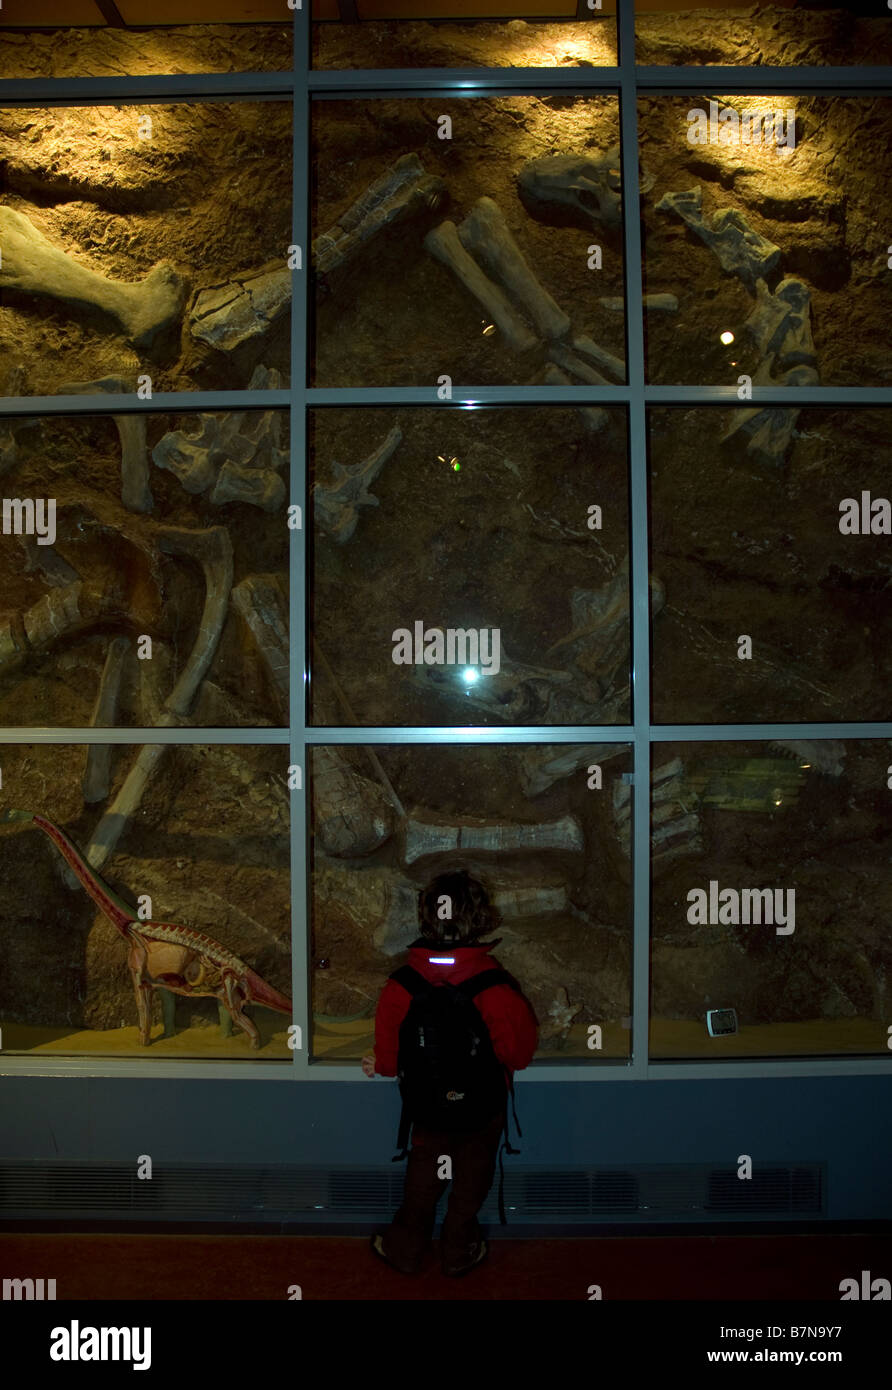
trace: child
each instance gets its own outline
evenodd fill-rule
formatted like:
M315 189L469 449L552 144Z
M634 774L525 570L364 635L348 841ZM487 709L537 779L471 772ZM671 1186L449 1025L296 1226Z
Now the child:
M405 1273L417 1273L431 1240L438 1199L450 1179L440 1176L446 1154L452 1161L452 1188L441 1234L441 1259L444 1274L462 1276L485 1258L488 1249L476 1217L491 1186L500 1139L505 1126L509 1075L529 1065L538 1042L536 1015L518 986L489 954L498 941L483 942L479 939L498 927L500 919L481 883L463 870L438 875L419 893L418 908L421 936L409 947L408 966L389 979L380 997L376 1012L374 1056L362 1059L365 1075L401 1076L404 1085L413 1025L402 1029L413 1002L413 989L427 995L425 983L458 985L488 972L499 971L500 982L476 990L468 1016L486 1025L495 1058L494 1062L482 1037L479 1052L489 1056L492 1069L504 1068L504 1085L499 1077L494 1077L495 1109L471 1129L415 1120L402 1205L388 1230L372 1237L372 1250L393 1267ZM423 1072L442 1034L434 1030L420 1064ZM464 1101L465 1089L445 1092L445 1099Z

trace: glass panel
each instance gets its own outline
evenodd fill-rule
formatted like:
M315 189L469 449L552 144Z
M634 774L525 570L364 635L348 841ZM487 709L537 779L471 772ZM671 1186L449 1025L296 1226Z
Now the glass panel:
M701 0L697 5L688 0L636 0L636 62L646 65L670 64L675 65L830 66L888 64L892 59L892 26L883 0L858 4L836 0L776 0L769 6L753 7L749 0Z
M889 932L888 740L812 740L780 743L659 744L654 751L652 802L654 832L651 1057L728 1059L764 1056L888 1055L889 1008L885 988L892 960Z
M183 18L182 0L175 0L167 17L172 27L156 27L164 24L156 0L152 0L151 28L141 28L136 32L110 27L71 27L35 30L11 25L35 22L27 13L27 0L23 0L21 16L7 15L8 0L0 24L0 78L29 78L132 75L173 75L187 73L285 71L292 68L293 32L291 23L211 25L175 23ZM94 0L60 0L58 17L64 16L66 25L95 25L98 13ZM274 0L270 18L281 17L282 0ZM119 2L118 7L126 19L127 5Z
M287 749L253 746L93 747L5 745L0 750L4 802L22 810L0 818L0 1023L3 1051L67 1055L253 1059L290 1058L290 881ZM61 830L114 895L102 909L73 876L69 887L54 834ZM130 954L134 949L148 1000L149 1047L141 1045ZM220 1003L227 981L233 982L232 1011ZM46 819L46 826L26 819L33 812Z
M497 939L496 959L521 985L539 1020L539 1057L552 1060L626 1058L630 1053L631 896L628 836L615 829L613 806L624 774L631 766L629 745L499 745L477 746L314 747L312 751L313 897L312 975L313 1055L326 1060L357 1060L374 1049L374 1008L387 975L407 961L406 950L419 935L418 893L438 874L462 868L482 883L502 921L483 940Z
M361 24L316 24L313 28L313 66L320 69L426 68L575 67L582 68L617 65L615 5L607 4L581 21L539 23L548 12L548 4L538 0L526 11L533 21L518 17L522 12L515 3L511 6L512 19L492 20L499 8L490 0L485 7L487 18L473 22L424 22L436 16L429 4L415 5L416 15L423 9L424 17L390 22L369 18ZM576 11L575 1L560 0L553 13L574 16ZM388 8L392 15L397 9L391 4Z
M567 95L558 97L454 98L316 102L313 109L315 188L313 257L317 280L315 386L443 385L443 376L464 384L622 381L625 377L617 98Z
M2 112L5 139L2 171L0 307L0 394L58 394L65 383L121 375L133 392L149 378L154 391L248 388L261 364L288 379L291 277L286 261L291 237L291 103L277 101L123 107L19 108Z
M288 414L257 411L196 416L53 417L0 422L0 475L5 474L0 527L0 726L151 727L174 713L176 722L214 727L288 724L289 531L285 523L288 477Z
M891 522L888 477L888 411L804 411L775 408L758 412L728 438L743 410L657 410L649 416L653 517L652 565L667 599L653 626L653 705L655 722L824 721L887 719L892 668L892 626L888 598L891 573L888 551Z
M607 412L515 409L318 410L311 417L313 561L311 721L317 725L566 725L629 722L629 659L627 471L625 416L620 408Z
M761 385L887 385L891 380L888 246L892 215L884 151L892 140L892 100L885 98L755 96L702 97L685 95L640 100L642 164L648 192L644 202L646 290L658 296L647 316L649 381L659 383L740 385L742 375Z

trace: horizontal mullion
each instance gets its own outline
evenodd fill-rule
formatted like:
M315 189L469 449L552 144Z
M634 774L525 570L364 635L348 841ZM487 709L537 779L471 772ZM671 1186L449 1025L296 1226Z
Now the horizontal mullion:
M369 727L365 728L315 727L304 730L307 745L336 743L350 744L381 743L548 743L633 742L637 731L635 726L484 726ZM836 723L765 723L647 725L640 730L640 736L653 742L694 741L741 741L810 738L892 738L892 722Z
M274 72L246 73L177 74L173 75L7 79L0 80L0 106L29 105L139 104L148 101L262 99L293 98L296 80L303 81L303 73L297 78L292 70Z
M637 89L651 95L690 91L697 94L708 91L724 94L799 93L808 94L810 89L831 90L831 94L854 95L892 89L892 66L865 67L809 66L689 66L667 67L658 65L635 67L635 82Z
M13 397L0 397L0 417L28 417L50 415L73 415L120 414L146 412L165 413L200 413L222 411L289 409L292 402L292 391L281 390L259 390L155 393L150 399L143 399L135 394L106 392L93 395Z
M312 388L305 392L307 407L336 406L348 408L352 406L442 406L547 404L562 405L585 404L596 402L624 404L631 399L631 388L627 385L599 387L570 385L565 387L506 385L495 386L453 386L451 400L439 399L437 386L414 387Z
M675 385L651 385L644 388L645 402L649 405L668 404L691 405L732 405L746 408L752 405L773 405L805 408L809 406L854 406L892 405L892 386L856 387L824 385L805 387L778 386L774 387L753 386L751 397L745 401L740 400L737 386Z
M80 744L140 745L149 744L193 745L236 744L289 745L290 737L288 728L237 728L157 727L147 728L26 728L8 727L0 728L0 744Z

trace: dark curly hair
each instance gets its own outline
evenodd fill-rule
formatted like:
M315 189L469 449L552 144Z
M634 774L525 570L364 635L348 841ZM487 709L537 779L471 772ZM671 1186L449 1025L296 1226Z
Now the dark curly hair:
M482 882L463 869L440 873L418 894L418 915L422 936L436 942L450 942L469 943L485 936L501 924L501 916L491 902L486 888ZM443 898L449 899L448 905L440 905ZM440 916L445 908L449 913L448 917Z

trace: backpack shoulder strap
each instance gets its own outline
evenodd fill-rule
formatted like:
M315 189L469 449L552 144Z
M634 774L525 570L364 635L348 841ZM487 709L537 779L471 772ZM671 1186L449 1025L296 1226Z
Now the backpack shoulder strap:
M506 971L500 968L482 971L455 986L469 999L473 999L484 990L499 984L508 984L512 989L519 990L519 986L516 980Z
M403 987L413 998L426 993L433 988L432 984L427 980L412 966L404 965L391 974L389 978Z

